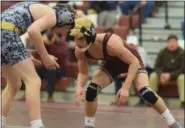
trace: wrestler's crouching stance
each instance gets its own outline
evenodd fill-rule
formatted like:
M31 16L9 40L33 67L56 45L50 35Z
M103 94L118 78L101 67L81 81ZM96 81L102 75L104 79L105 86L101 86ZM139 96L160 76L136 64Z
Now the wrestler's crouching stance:
M29 35L29 39L35 46L41 58L43 64L46 68L50 70L60 68L57 62L57 58L49 54L48 53L45 47L42 39L41 32L53 28L68 31L74 26L75 10L71 6L58 4L54 7L50 7L47 5L35 2L19 2L2 12L1 21L0 23L1 27L1 59L2 76L6 79L7 84L6 88L2 91L2 114L0 118L0 126L5 127L8 114L15 96L17 92L21 86L21 81L25 82L26 92L26 103L28 108L28 112L31 128L45 128L41 115L40 92L41 81L36 71L31 57L25 48L21 39L20 40L20 36L26 33Z
M139 55L136 50L129 46L117 35L108 33L96 34L94 26L91 21L83 18L75 20L75 28L71 31L71 35L74 36L77 47L75 49L75 53L78 60L79 72L76 90L75 97L75 101L78 107L80 98L82 94L84 85L85 85L88 79L88 65L87 58L90 58L99 60L103 60L102 65L97 69L93 75L91 83L88 85L85 96L86 100L85 103L85 128L95 128L95 116L97 109L98 104L97 101L97 97L100 91L111 83L113 80L115 78L122 73L127 73L127 77L122 87L119 91L117 95L119 102L126 102L128 98L129 94L129 89L132 83L134 83L136 89L141 97L157 111L166 121L169 127L170 128L181 128L180 124L176 121L171 113L160 96L159 96L150 89L149 86L148 76L144 67L141 59Z

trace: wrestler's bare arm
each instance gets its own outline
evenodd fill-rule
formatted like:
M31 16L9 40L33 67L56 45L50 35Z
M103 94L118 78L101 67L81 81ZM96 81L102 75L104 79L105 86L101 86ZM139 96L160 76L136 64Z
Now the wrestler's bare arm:
M27 31L32 43L34 43L41 57L48 54L44 46L43 39L42 41L41 31L49 29L53 27L56 23L56 18L55 13L52 9L51 11L48 11L47 14L46 14L41 18L39 19L34 22L33 23L28 29L28 31Z
M124 62L128 64L129 64L128 74L127 75L126 79L124 83L124 88L128 88L129 89L136 75L137 71L140 67L140 64L138 60L128 49L124 47L123 42L123 41L119 36L115 35L113 35L110 39L110 41L109 41L107 46L108 54L112 56L116 56L122 60Z
M78 63L79 72L77 82L77 87L84 87L86 83L88 80L88 64L87 59L84 54L84 53L81 52L78 48L77 46L75 49L75 53Z

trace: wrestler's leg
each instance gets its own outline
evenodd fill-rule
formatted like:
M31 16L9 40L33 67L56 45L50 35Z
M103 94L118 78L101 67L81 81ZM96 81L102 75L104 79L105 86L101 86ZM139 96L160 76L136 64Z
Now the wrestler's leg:
M134 81L134 85L135 85L137 90L141 96L147 103L151 104L154 109L160 114L162 115L167 122L170 127L175 125L177 125L177 126L173 128L180 128L180 125L176 123L176 121L168 109L164 102L162 98L155 93L149 88L149 84L148 75L145 73L138 73Z
M21 84L21 80L19 76L14 72L12 67L10 66L2 66L2 73L3 77L6 79L7 84L5 88L2 93L2 118L1 116L2 127L4 127L6 119L7 116L11 106L11 104L17 92L20 88Z
M111 83L111 79L103 70L99 69L93 74L92 81L87 88L86 96L85 107L85 125L87 128L90 127L94 127L95 123L95 112L96 114L98 104L97 103L97 96L101 89L105 88L107 86Z
M36 72L34 65L31 59L29 58L26 59L14 65L13 68L14 68L16 72L20 77L23 81L25 83L26 91L26 102L28 109L29 115L31 122L31 126L34 128L41 127L43 124L41 118L40 98L40 91L41 81L39 77Z
M16 76L7 75L9 80L7 81L12 84L11 87L15 87L19 85L20 79L25 83L26 87L26 95L28 108L29 112L30 120L34 122L30 123L32 124L32 128L40 128L40 126L44 126L42 124L40 110L40 87L41 83L40 79L36 73L34 66L31 59L28 59L29 55L22 42L20 38L19 34L14 31L10 31L2 30L1 53L2 60L1 64L4 65L10 65L11 63L11 70ZM4 99L6 99L5 95L14 95L14 93L6 93L6 88L5 90L3 98ZM4 109L5 113L9 110ZM12 97L8 99L10 99L14 96L9 96ZM6 100L2 101L5 103ZM12 80L10 81L10 76ZM10 87L10 86L11 85L7 86Z

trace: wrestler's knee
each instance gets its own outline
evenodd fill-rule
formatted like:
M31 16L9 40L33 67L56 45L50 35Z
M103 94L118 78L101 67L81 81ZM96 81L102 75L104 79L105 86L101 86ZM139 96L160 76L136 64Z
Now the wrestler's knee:
M149 104L150 104L154 105L157 101L159 97L156 95L158 94L156 94L148 87L144 87L140 89L139 92L139 93L143 100L144 100Z
M86 95L86 99L88 102L92 102L96 100L97 96L100 92L101 91L101 87L98 85L94 83L90 83L87 88Z

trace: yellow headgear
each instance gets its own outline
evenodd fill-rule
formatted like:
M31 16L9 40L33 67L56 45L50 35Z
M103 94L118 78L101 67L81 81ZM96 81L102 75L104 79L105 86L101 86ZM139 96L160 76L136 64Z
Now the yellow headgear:
M85 38L87 40L88 44L92 43L94 42L96 37L96 33L94 25L92 21L86 18L79 18L75 20L75 25L73 29L71 31L70 35L78 38Z

